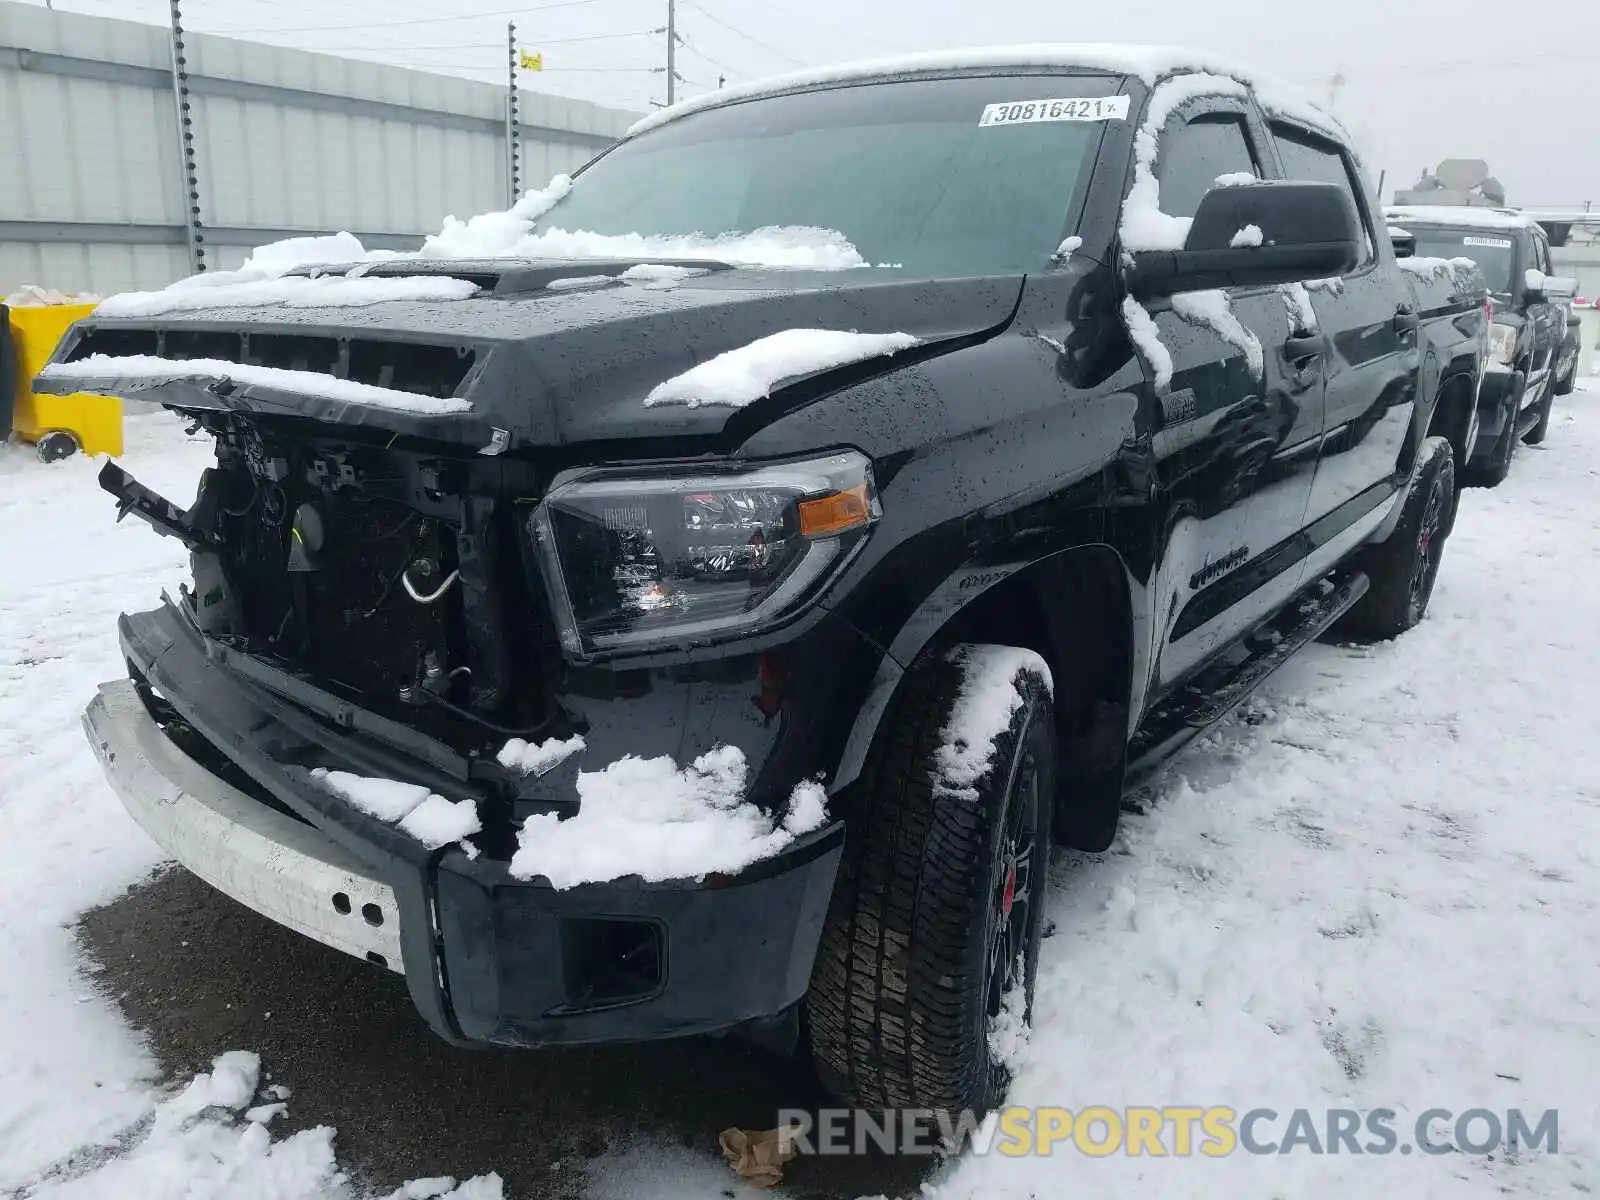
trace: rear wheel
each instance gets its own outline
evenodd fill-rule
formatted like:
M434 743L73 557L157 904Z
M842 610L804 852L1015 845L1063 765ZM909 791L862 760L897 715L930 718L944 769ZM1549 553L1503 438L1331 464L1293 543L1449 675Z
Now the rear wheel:
M1055 778L1054 712L1047 672L1037 655L1005 647L961 646L949 654L928 657L908 673L865 768L806 1006L812 1049L821 1080L846 1101L860 1107L988 1111L1001 1099L1010 1078L989 1045L996 1025L1028 1011L1036 971L1049 855ZM947 745L962 732L951 727L968 680L1006 670L1017 703L1006 727L994 737L988 767L975 782L950 773Z
M1436 437L1425 440L1399 522L1387 541L1366 548L1358 558L1357 566L1369 575L1370 589L1340 623L1340 632L1370 640L1391 638L1414 627L1425 614L1438 574L1448 534L1455 492L1453 454L1446 440Z
M1566 374L1557 381L1554 387L1554 394L1559 395L1567 395L1574 391L1579 353L1575 351L1573 355L1573 361Z

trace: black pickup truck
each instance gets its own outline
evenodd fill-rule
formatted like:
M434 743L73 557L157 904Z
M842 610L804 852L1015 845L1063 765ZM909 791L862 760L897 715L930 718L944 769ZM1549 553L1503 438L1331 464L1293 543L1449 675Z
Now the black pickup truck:
M1205 56L1045 47L875 64L725 91L654 116L560 187L487 225L521 228L513 257L472 262L419 256L309 269L274 282L274 302L221 286L83 322L36 385L153 398L215 436L218 458L185 510L111 466L101 476L120 506L193 550L193 588L118 625L130 678L106 684L85 714L86 731L124 803L154 838L203 878L283 924L403 974L422 1016L452 1043L531 1047L733 1032L809 1052L833 1088L859 1105L983 1109L1006 1085L986 1035L1032 995L1051 846L1109 847L1125 790L1223 715L1291 654L1338 623L1351 637L1391 638L1424 617L1453 518L1458 451L1468 450L1485 308L1456 275L1401 271L1342 131L1311 104ZM583 261L549 260L554 245L589 248Z
M1571 328L1571 304L1577 280L1553 274L1548 237L1538 223L1517 210L1438 206L1392 206L1386 210L1388 220L1411 236L1418 256L1451 260L1465 258L1477 263L1489 288L1493 307L1486 374L1480 396L1479 422L1482 435L1462 474L1464 483L1492 487L1506 479L1517 443L1538 444L1546 437L1555 396L1568 394L1574 388L1578 358L1576 339Z

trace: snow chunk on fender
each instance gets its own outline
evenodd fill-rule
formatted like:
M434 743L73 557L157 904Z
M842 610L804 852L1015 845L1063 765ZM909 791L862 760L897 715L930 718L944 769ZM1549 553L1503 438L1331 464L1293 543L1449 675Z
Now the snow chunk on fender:
M780 382L886 355L892 355L917 344L918 339L906 333L866 334L850 331L790 328L719 355L656 386L645 398L644 405L681 404L696 408L702 404L741 407L769 395Z
M587 744L581 735L575 735L565 740L552 738L535 744L520 738L509 739L497 754L497 761L508 770L513 770L525 775L541 775L552 769L567 758L585 749Z
M452 397L434 397L343 379L325 373L237 363L216 359L170 359L148 355L113 356L97 354L73 361L48 365L36 377L42 380L77 381L125 391L142 390L173 382L229 379L238 384L270 388L290 394L428 416L441 416L472 411L470 401Z
M581 802L577 814L563 821L554 814L539 814L525 820L509 870L514 877L527 880L542 876L557 890L636 875L648 882L702 877L713 872L737 872L782 850L796 838L823 825L827 795L819 783L803 782L792 793L789 813L780 823L743 797L749 768L739 748L721 745L680 769L669 755L646 760L628 755L597 772L579 772L576 785Z
M996 645L964 645L953 650L947 660L961 668L962 680L956 701L941 735L943 743L934 755L938 773L937 786L954 793L975 795L974 787L991 770L995 740L1009 728L1014 714L1025 702L1014 681L1019 673L1030 670L1040 676L1048 692L1053 693L1053 680L1047 664L1037 652L1024 648Z

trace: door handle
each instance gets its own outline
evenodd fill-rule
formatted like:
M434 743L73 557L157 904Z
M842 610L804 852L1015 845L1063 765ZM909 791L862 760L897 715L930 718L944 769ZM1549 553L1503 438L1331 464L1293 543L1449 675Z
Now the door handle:
M1402 308L1396 311L1393 323L1394 330L1399 333L1415 332L1419 327L1420 321L1417 311L1407 308Z
M1327 335L1320 333L1306 335L1292 336L1285 340L1282 347L1284 358L1293 363L1324 356L1328 353L1329 345Z

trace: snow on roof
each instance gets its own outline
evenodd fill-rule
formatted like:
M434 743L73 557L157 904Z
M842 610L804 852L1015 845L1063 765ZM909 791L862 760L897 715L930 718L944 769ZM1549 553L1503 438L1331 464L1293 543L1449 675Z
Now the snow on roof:
M1387 219L1414 223L1437 224L1506 231L1514 231L1529 227L1533 222L1525 213L1515 210L1469 206L1427 206L1395 205L1386 207L1384 211Z
M1251 85L1265 110L1343 139L1349 137L1338 121L1293 85L1211 52L1181 47L1103 43L1044 43L938 51L878 58L805 69L699 95L646 116L629 128L627 138L690 114L754 98L829 85L891 80L918 74L993 69L1093 70L1138 77L1150 86L1165 77L1196 71L1220 75Z

